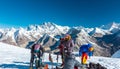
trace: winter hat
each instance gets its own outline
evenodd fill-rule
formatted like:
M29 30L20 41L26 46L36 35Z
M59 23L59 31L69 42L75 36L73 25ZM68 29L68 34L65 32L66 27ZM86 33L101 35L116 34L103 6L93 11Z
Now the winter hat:
M70 40L71 38L72 37L68 34L65 35L65 40Z

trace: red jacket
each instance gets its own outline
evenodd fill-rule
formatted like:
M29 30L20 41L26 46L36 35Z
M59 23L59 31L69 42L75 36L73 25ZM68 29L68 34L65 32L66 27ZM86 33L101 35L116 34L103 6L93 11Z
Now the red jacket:
M60 44L58 48L60 49L60 53L63 52L64 48L64 45L62 44Z

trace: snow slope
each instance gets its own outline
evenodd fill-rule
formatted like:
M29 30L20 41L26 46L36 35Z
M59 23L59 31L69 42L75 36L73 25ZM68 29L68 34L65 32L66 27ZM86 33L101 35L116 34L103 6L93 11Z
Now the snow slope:
M112 58L120 58L120 50L117 51L117 52L112 55Z
M20 48L16 46L5 44L0 42L0 69L29 69L30 55L30 50L28 49ZM49 68L51 68L52 67L50 62L49 61L48 56L50 55L46 53L45 52L43 59L44 62L48 64L49 64ZM56 55L52 55L52 57L54 61L54 63L52 64L57 65L56 62ZM61 62L61 60L58 61Z
M20 48L14 46L1 43L0 44L0 69L5 69L3 68L8 69L27 69L29 65L29 64L30 56L29 58L30 54L30 51L26 49Z
M30 50L22 48L21 48L14 46L6 44L0 42L0 69L28 69L29 67L30 54ZM90 62L99 63L104 66L108 68L106 69L120 69L120 59L114 58L99 57L93 57L88 60ZM49 54L45 53L43 59L43 61L48 64L49 64L49 68L51 69L52 66L50 65L52 65L49 61L48 59L48 55ZM56 55L52 55L52 57L54 61L53 65L55 66L56 64L57 66L56 59ZM59 57L59 62L61 62L60 55ZM80 61L79 59L81 58L77 57L75 58Z

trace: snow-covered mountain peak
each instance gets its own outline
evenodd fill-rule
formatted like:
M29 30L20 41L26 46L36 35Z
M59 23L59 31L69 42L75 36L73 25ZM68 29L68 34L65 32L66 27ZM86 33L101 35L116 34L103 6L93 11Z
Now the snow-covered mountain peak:
M101 26L101 28L107 30L112 31L114 29L118 29L120 26L120 24L118 23L113 22L111 23L110 24Z
M36 31L36 30L38 26L39 25L30 25L27 27L27 31Z
M9 31L13 31L13 32L17 30L13 27L9 29Z
M103 34L105 34L104 30L101 29L97 27L96 27L90 32L90 36L91 35L98 33L105 35Z
M67 30L71 28L67 26L61 26L51 22L44 22L43 24L39 25L30 25L27 27L27 31L38 31L44 33L42 32L49 33L56 31L56 32L59 31L64 32L65 31L69 31Z
M51 22L45 22L41 25L39 25L43 28L51 28L49 29L54 28L56 27L56 24Z
M78 30L85 29L83 26L80 26L76 27L72 27Z
M83 29L81 29L79 35L89 36L87 32Z
M114 22L112 23L111 23L107 25L110 30L114 29L115 28L119 28L119 26L120 24Z
M19 30L26 30L24 28L20 27Z
M94 32L96 33L100 33L104 34L103 30L97 27L95 27Z
M53 35L54 34L65 33L69 31L67 30L71 29L67 26L63 26L57 25L54 23L48 22L46 22L41 25L39 25L39 29L40 27L42 31L43 29L43 32L48 33Z

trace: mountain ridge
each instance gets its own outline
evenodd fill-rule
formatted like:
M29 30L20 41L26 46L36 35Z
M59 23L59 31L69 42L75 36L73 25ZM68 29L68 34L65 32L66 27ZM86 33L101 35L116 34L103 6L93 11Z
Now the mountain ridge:
M107 44L106 40L109 42L110 40L108 40L105 38L111 38L111 36L106 36L109 35L113 35L114 38L112 39L111 40L115 40L117 41L119 39L115 37L119 37L119 34L115 35L113 34L119 33L119 31L120 27L119 29L120 24L114 22L105 26L105 25L101 27L90 28L86 28L81 26L76 27L62 26L58 25L54 23L48 22L48 23L46 22L41 25L30 25L26 28L19 27L21 28L17 29L16 29L12 27L11 29L0 29L0 42L2 42L18 46L23 47L25 48L28 44L29 42L33 41L37 41L41 40L40 43L41 43L45 46L43 47L50 47L47 49L51 50L50 48L53 46L58 46L59 40L59 38L64 36L64 34L70 34L72 37L75 43L77 49L78 51L79 46L86 43L90 43L94 45L94 46L97 51L96 50L95 55L110 56L112 55L111 53L112 49L110 45L108 44ZM119 45L119 42L117 46L116 43L117 42L111 42L114 46L115 49L113 53L118 50ZM108 55L105 55L104 53L104 51L107 52ZM44 36L47 35L49 36ZM41 38L44 37L43 39ZM101 52L102 50L103 52ZM52 49L53 51L53 48Z

